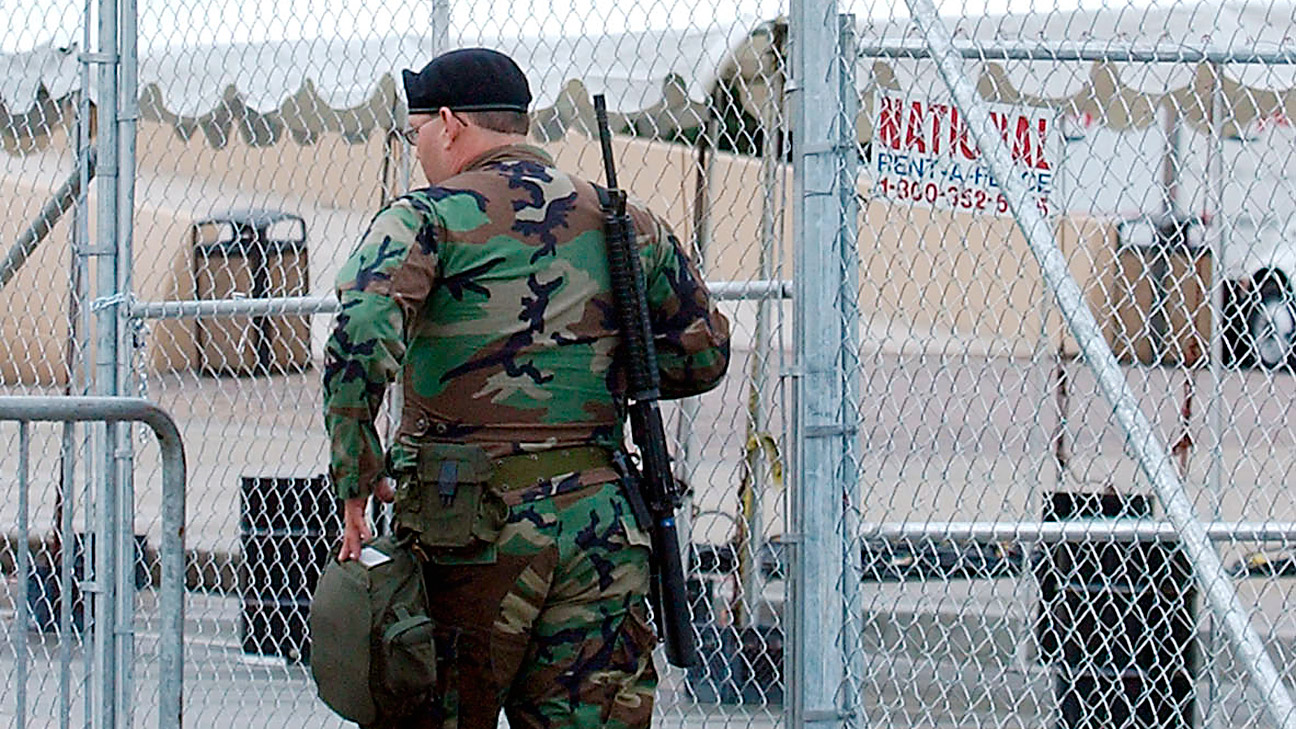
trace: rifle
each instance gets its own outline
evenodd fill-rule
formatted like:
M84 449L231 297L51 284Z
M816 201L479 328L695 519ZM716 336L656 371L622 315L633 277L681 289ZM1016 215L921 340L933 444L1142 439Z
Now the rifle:
M699 656L691 624L675 519L682 498L670 468L670 459L659 405L660 381L641 261L634 247L631 223L626 213L626 193L617 186L605 100L602 94L593 96L608 187L602 203L612 289L622 336L622 360L627 368L629 409L632 439L637 446L642 467L641 478L627 477L627 496L637 512L647 512L652 546L650 597L666 645L667 662L678 667L696 666ZM629 467L621 463L624 475Z

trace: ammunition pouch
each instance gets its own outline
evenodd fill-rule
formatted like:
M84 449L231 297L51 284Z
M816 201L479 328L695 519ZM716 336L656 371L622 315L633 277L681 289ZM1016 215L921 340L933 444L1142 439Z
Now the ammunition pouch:
M507 520L508 510L503 500L491 486L494 464L481 446L441 443L430 443L419 446L416 466L412 473L399 474L394 509L398 533L413 533L422 547L431 549L462 548L495 541Z

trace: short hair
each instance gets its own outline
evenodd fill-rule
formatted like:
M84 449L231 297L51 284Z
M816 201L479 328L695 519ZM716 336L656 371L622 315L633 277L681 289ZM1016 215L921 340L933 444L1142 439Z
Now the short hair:
M475 125L491 131L508 134L527 135L529 131L529 115L523 112L509 111L462 111L461 114L472 121Z

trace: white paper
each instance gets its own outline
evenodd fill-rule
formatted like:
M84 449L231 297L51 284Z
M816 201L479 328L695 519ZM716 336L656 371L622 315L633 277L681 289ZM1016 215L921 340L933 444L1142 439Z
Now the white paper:
M359 562L367 568L373 568L391 561L391 557L372 547L367 546L363 547L359 557Z

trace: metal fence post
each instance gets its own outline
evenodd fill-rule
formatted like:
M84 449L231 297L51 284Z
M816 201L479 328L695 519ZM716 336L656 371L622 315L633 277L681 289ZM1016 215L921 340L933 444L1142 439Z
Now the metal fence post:
M838 11L834 0L804 0L792 4L791 20L792 76L787 92L793 109L794 301L796 375L793 423L794 463L791 508L793 540L788 684L790 722L793 727L843 727L841 695L845 673L842 657L843 609L841 597L844 547L841 533L845 484L841 483L843 383L839 351L830 344L841 340L841 211L837 110L841 110Z
M29 517L30 506L29 495L29 472L30 436L28 423L19 423L18 505L18 538L16 563L18 590L13 631L16 660L17 683L15 692L16 706L16 729L25 729L27 716L28 636L30 598L28 588L31 572L30 558Z
M842 642L840 650L846 673L842 707L854 725L868 725L863 710L861 678L866 670L858 639L862 634L861 602L862 553L859 540L862 487L860 476L860 381L862 366L860 359L860 281L859 217L861 213L858 194L859 164L857 121L860 109L856 73L857 61L856 18L855 14L841 14L839 18L839 111L836 131L839 172L838 186L840 225L837 246L839 261L840 371L843 404L839 417L842 433L839 441L841 498L843 505L841 531L843 574L841 604L844 612Z
M967 75L949 32L931 0L906 0L946 83L968 122L969 129L1006 197L1015 218L1037 260L1067 322L1113 411L1141 468L1153 486L1168 517L1180 535L1181 544L1215 614L1227 632L1240 663L1244 664L1277 727L1296 729L1296 708L1275 666L1254 629L1203 526L1197 518L1172 459L1142 410L1123 373L1063 256L1043 215L1035 208L1024 181L1017 174L1008 148L1002 142L983 102L976 95L971 76Z
M91 248L98 259L96 269L96 346L95 391L102 396L118 395L118 254L119 138L117 125L119 52L118 39L118 5L116 0L99 0L97 52L89 60L98 64L97 109L98 127L98 235ZM115 583L117 502L117 426L106 422L101 432L100 477L95 502L97 527L92 546L94 571L88 590L93 594L92 632L94 649L94 674L91 693L98 706L101 722L95 726L110 729L117 726L116 606L111 586Z
M432 0L432 20L431 24L433 43L432 51L434 55L440 54L450 50L450 8L451 0Z
M91 247L89 190L95 171L91 160L97 163L95 142L91 136L92 118L91 91L93 83L92 63L88 54L82 56L79 75L80 85L77 96L76 147L80 191L73 213L69 270L68 322L67 352L68 384L65 395L85 395L90 392L92 377L90 344L92 313L88 304L90 299L89 260ZM93 435L88 428L77 428L73 423L65 423L62 448L61 523L55 526L62 547L73 532L79 464L83 473L82 488L88 489L93 480L88 474L93 468ZM72 674L71 669L72 641L63 641L60 646L59 696L71 697ZM74 567L74 549L61 549L60 569L62 594L70 594ZM93 48L92 6L95 0L83 0L82 48ZM64 600L60 610L59 625L63 635L71 635L72 603ZM58 727L71 726L71 701L60 701ZM89 714L91 692L86 690L84 701ZM80 680L83 685L91 681L88 674Z
M112 461L116 470L117 500L115 566L117 605L115 610L116 628L116 699L123 726L133 726L132 698L134 689L135 621L134 577L135 568L134 525L134 455L133 428L130 423L124 423L117 429ZM119 160L117 220L118 262L116 301L130 297L133 285L136 130L139 115L137 5L136 0L119 0L119 49L118 115L114 121L118 128ZM114 351L117 372L114 391L107 394L118 395L130 381L134 348L127 339L131 336L126 317L128 307L119 304L112 309L117 345Z

